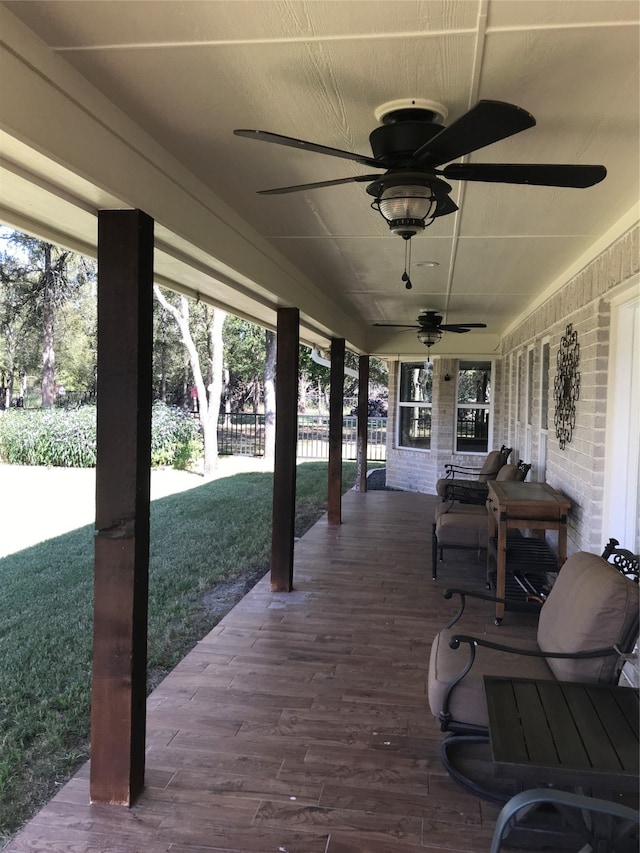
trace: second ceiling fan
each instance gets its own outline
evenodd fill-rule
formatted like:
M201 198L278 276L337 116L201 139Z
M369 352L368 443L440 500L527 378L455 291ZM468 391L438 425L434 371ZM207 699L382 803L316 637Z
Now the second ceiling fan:
M467 323L442 324L443 316L433 310L424 310L417 319L418 326L403 324L389 324L375 323L374 326L379 327L395 328L408 330L413 329L418 329L417 337L419 341L429 348L434 344L441 340L443 332L465 333L469 331L473 328L486 328L486 323Z

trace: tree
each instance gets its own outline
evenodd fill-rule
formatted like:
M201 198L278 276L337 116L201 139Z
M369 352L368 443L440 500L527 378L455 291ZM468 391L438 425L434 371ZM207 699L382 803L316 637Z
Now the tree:
M312 350L301 344L299 356L300 369L299 380L299 409L302 414L305 410L308 396L317 401L317 406L319 410L324 407L328 412L328 400L330 380L330 368L315 361L312 356ZM388 395L388 365L383 361L376 358L370 358L369 397L386 400ZM357 396L358 380L358 356L348 350L345 354L345 367L355 371L355 376L345 375L344 388L343 394L345 399L353 399Z
M264 388L265 430L265 449L264 453L265 459L273 459L275 455L275 423L276 407L275 390L277 343L277 336L273 331L265 330L265 339Z
M4 252L0 261L0 372L0 408L10 408L14 395L17 366L19 362L17 350L20 339L21 321L18 308L17 289L26 276L26 270L18 264L17 260Z
M48 243L15 231L11 239L13 243L22 247L28 254L30 261L30 287L34 316L40 321L42 329L42 354L41 407L49 407L53 405L55 397L55 351L54 344L56 313L69 295L71 284L67 274L67 263L70 253Z
M219 309L200 304L199 313L206 329L207 348L208 352L206 376L206 385L201 366L201 361L191 328L189 300L183 295L178 297L179 302L176 306L164 295L158 285L154 285L155 296L166 312L172 316L180 331L182 341L188 353L194 383L197 391L199 420L203 435L204 451L204 477L210 477L215 469L218 455L217 440L217 425L223 386L223 349L222 330L226 314Z
M26 345L39 341L41 362L41 405L46 408L54 403L56 382L56 354L58 343L64 338L67 351L71 350L79 335L95 333L95 287L92 304L89 294L96 277L95 262L31 236L11 231L6 237L9 249L2 255L2 297L0 311L0 326L2 331L8 398L12 397L16 379L37 368ZM79 329L78 316L79 303L86 297L90 303L83 303L88 320L86 329ZM57 327L70 300L74 300L73 311L67 312L63 335ZM93 362L95 365L95 346L93 347ZM94 374L90 368L89 381Z
M154 303L154 332L153 365L154 398L166 403L186 408L189 402L189 392L190 371L188 354L183 344L179 328L173 318L156 299Z
M316 408L320 411L324 406L328 410L328 395L330 380L330 368L320 364L312 359L312 350L303 344L299 348L299 379L298 408L300 413L305 413L309 397L316 402Z
M262 396L261 380L264 374L266 353L264 330L248 321L232 316L228 316L224 327L225 361L229 374L227 391L232 411L244 411L248 403L256 413Z

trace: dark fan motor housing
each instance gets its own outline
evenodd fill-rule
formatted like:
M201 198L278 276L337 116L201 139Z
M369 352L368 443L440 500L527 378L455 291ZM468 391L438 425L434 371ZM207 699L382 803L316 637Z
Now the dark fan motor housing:
M444 126L436 122L437 114L429 110L407 108L393 111L385 116L382 124L370 133L369 140L374 158L383 163L389 168L411 167L414 162L414 153L440 132L444 130Z

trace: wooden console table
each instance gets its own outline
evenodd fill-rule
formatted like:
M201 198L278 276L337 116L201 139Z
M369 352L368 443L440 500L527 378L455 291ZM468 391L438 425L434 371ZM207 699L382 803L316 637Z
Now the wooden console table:
M504 599L505 591L507 542L507 529L532 529L538 531L543 537L545 529L558 530L558 567L562 566L566 558L567 525L567 513L572 504L561 492L545 483L503 482L488 481L489 490L487 502L489 533L489 537L497 535L496 574L496 596ZM495 622L500 625L504 615L505 605L497 602Z

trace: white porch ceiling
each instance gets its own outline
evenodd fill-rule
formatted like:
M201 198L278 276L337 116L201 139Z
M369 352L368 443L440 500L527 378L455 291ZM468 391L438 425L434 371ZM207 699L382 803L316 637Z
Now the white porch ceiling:
M636 0L308 0L230 0L23 2L0 3L3 70L0 109L2 220L89 251L95 242L97 208L136 205L156 218L157 272L162 282L198 293L240 315L273 327L277 305L297 305L302 311L304 340L321 346L331 336L344 337L354 350L388 355L426 352L411 332L375 329L373 323L412 323L422 308L437 309L447 322L484 321L488 329L462 335L446 334L432 354L492 353L506 329L639 217L639 6ZM461 210L441 218L412 240L412 262L437 261L438 267L413 266L411 292L403 286L404 244L371 208L364 184L328 187L284 196L259 197L255 190L367 173L370 167L313 153L236 138L233 128L257 128L370 155L368 135L377 124L373 110L383 102L407 97L432 99L447 106L450 124L481 99L508 101L533 113L537 126L466 157L469 162L604 164L608 173L602 184L584 190L455 182L452 196Z

